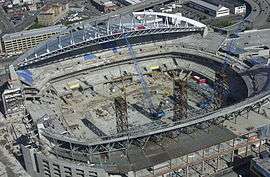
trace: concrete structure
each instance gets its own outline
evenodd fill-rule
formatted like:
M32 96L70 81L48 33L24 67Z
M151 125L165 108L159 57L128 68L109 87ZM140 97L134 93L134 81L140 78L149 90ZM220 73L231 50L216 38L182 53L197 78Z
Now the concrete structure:
M269 34L270 36L270 30L266 29L262 30L252 30L243 32L238 34L240 36L236 38L230 38L223 44L227 45L222 47L222 50L228 52L227 50L227 46L231 41L235 41L235 45L236 45L230 53L230 54L235 56L242 60L249 58L256 57L262 57L269 58L270 56L270 41L268 37Z
M7 34L2 37L2 45L3 51L7 54L11 55L15 54L19 54L36 46L41 42L46 40L49 38L66 30L66 27L61 25L56 25L58 26L53 26L37 29L29 30L15 33Z
M14 140L28 138L21 147L26 169L33 177L54 176L92 176L105 177L114 175L147 177L156 176L207 176L221 172L229 167L233 163L235 155L245 157L252 153L256 155L264 145L264 139L270 135L260 138L264 131L259 128L270 123L269 116L269 106L270 100L269 67L256 68L256 72L251 72L252 68L230 56L226 57L229 89L228 95L230 99L226 100L223 108L215 109L215 103L210 103L209 109L202 109L197 106L199 102L213 95L213 87L209 83L213 82L216 74L224 64L224 56L217 51L225 38L204 34L207 29L205 25L190 19L174 14L141 12L126 16L120 16L109 19L101 25L80 26L75 33L71 32L61 37L53 38L21 56L14 64L16 72L11 65L10 72L18 82L23 94L23 100L22 104L25 108L25 116L10 116L7 123L13 126L15 120L26 126L26 133L17 131ZM144 104L143 89L140 84L139 71L147 84L153 104L166 113L161 119L155 119L149 115L147 108ZM173 90L187 94L183 102L187 103L185 118L178 121L173 121L173 115L175 100L171 97ZM173 87L173 80L191 74L198 75L206 80L203 84L189 78L181 91L181 87ZM125 95L125 100L115 102L115 97ZM134 69L134 55L138 61L136 65L139 69ZM135 18L140 15L144 14L144 19L140 21ZM161 21L152 20L152 17L164 19ZM124 39L134 46L127 48L127 43ZM123 120L117 123L117 117ZM115 109L125 108L121 111Z
M4 108L4 110L6 117L13 116L19 116L24 114L25 108L23 104L23 95L21 85L19 78L16 73L13 66L10 66L10 82L8 83L9 87L3 92L2 97Z
M56 24L60 19L64 17L69 10L69 3L55 3L57 4L52 4L45 6L42 10L38 15L37 17L39 25L40 24L46 26L48 26Z
M251 169L252 173L258 177L269 177L270 175L270 159L269 152L267 152L265 151L261 157L259 157L252 159L250 166L250 171Z
M206 2L202 0L191 0L187 3L189 7L196 9L205 13L214 17L219 17L228 16L230 13L230 9L221 5L217 5Z
M24 155L24 160L29 163L26 163L26 169L29 174L31 177L46 176L61 176L63 175L71 177L76 176L89 177L87 176L94 177L108 177L110 176L106 173L104 169L100 168L100 169L96 168L94 164L89 164L79 165L73 162L61 161L62 160L56 158L55 161L49 158L45 155L39 152L34 151L30 146L26 147L22 146L22 151ZM39 175L37 175L35 171L39 171Z
M193 119L188 118L185 122L172 124L171 120L164 117L162 122L148 119L136 110L128 108L129 122L135 128L130 127L128 131L118 134L109 134L117 131L114 118L109 114L114 112L110 108L110 99L106 100L102 107L108 111L91 111L90 104L80 105L87 100L97 98L91 106L97 106L99 98L105 98L113 93L109 86L121 83L128 84L130 79L117 79L120 73L133 73L132 64L126 48L119 48L121 55L110 50L94 53L95 57L78 56L73 59L43 66L36 69L31 69L34 81L32 85L40 90L38 94L26 95L29 101L25 102L34 122L38 124L38 133L42 143L41 147L46 147L44 151L29 147L23 152L27 166L28 172L34 176L43 176L47 174L58 173L86 174L90 171L95 175L100 174L108 175L113 174L134 174L141 177L152 175L161 176L177 172L192 176L197 170L202 169L197 173L206 174L214 173L227 167L226 162L233 160L234 153L244 156L249 153L253 144L260 144L260 139L248 138L253 136L257 137L257 130L247 131L248 127L252 125L258 127L270 121L266 117L262 123L258 116L245 117L246 110L257 110L252 106L264 104L269 96L262 89L260 95L248 98L243 97L236 100L245 100L221 110L217 110L206 115L202 112L197 112L200 116ZM223 57L201 51L198 54L198 49L180 48L181 44L163 40L152 44L145 44L134 47L137 57L142 58L139 63L142 68L148 68L144 75L154 72L149 68L155 68L151 64L159 65L163 72L174 71L173 68L187 68L197 73L199 69L204 74L208 73L209 80L213 74L213 70L218 63L222 64ZM93 124L86 128L80 123L82 112L77 115L79 109L87 112L87 118ZM215 125L220 119L225 120L229 117L242 120L235 120L237 124L231 120L219 127L214 125L206 126L215 118ZM65 89L67 84L76 79L81 85L81 91L76 89L72 91ZM238 95L245 92L242 79L235 77L237 73L232 73L233 80L237 82L236 86L241 88L241 92L233 91ZM62 105L65 122L61 119L62 115L57 108L59 100L65 100L66 104ZM131 106L134 100L129 97L128 101ZM248 85L252 80L246 80L244 85ZM252 88L248 87L250 94L254 93ZM92 85L93 89L86 89L88 85ZM38 96L41 101L34 101ZM207 67L201 65L202 60ZM132 76L136 84L136 77ZM138 127L138 120L142 125ZM103 131L102 135L96 132ZM126 93L131 93L128 88ZM91 92L96 94L91 97ZM50 153L47 148L55 153ZM116 68L123 70L118 72ZM164 85L170 85L166 81ZM226 127L232 127L230 131ZM195 164L196 170L192 170ZM119 63L115 66L110 64ZM170 123L165 123L165 119ZM254 120L258 124L253 124ZM135 84L130 86L134 88ZM102 93L101 97L97 96ZM161 55L155 58L156 55Z

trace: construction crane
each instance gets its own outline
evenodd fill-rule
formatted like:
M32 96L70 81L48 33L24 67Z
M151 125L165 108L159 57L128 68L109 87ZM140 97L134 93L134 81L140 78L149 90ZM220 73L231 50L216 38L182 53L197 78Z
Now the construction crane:
M224 62L218 76L217 81L215 84L215 89L217 92L218 97L220 97L220 105L218 106L222 106L224 100L226 95L228 94L228 90L226 82L227 82L226 75L227 68L230 64L229 60L230 60L227 53L225 53ZM230 36L234 36L233 37L227 44L226 47L227 52L232 53L233 53L236 48L236 44L235 43L238 36L238 34L243 28L245 24L245 22L243 19L242 21L238 23L235 29L229 34L228 33L226 39L227 41Z
M215 82L214 85L214 89L216 92L216 94L223 94L219 96L225 97L224 96L228 93L228 88L225 88L226 86L224 82L226 81L221 79L220 80ZM198 104L200 108L205 109L209 109L211 104L215 101L214 95L211 96L207 98L208 99L203 100ZM219 72L220 76L225 76L226 74L227 67L229 66L229 59L227 54L225 52L225 55L224 62L220 71ZM244 21L240 21L235 30L233 30L231 34L227 36L225 40L229 40L228 39L230 35L238 36L238 34L242 29L243 26L245 22ZM234 38L228 43L227 44L227 51L232 52L234 49L235 51L235 43L236 39Z
M124 37L126 43L128 48L129 54L133 61L134 67L136 71L139 76L140 84L142 86L144 97L144 99L146 103L150 113L153 118L160 118L164 116L165 115L164 111L161 110L160 107L157 109L155 107L152 101L152 98L146 82L144 78L144 76L140 68L136 57L132 46L128 40L127 34L125 34Z

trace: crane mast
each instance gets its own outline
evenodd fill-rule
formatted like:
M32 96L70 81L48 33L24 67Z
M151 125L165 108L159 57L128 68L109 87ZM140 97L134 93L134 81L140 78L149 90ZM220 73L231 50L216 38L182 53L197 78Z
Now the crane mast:
M140 67L139 66L136 56L132 47L132 46L128 40L127 35L125 35L124 38L128 48L129 54L133 61L135 71L136 71L139 77L141 88L142 86L144 97L144 99L146 103L150 113L152 117L156 118L160 118L164 116L165 115L163 111L161 110L157 110L154 105L152 99L151 95L143 74Z

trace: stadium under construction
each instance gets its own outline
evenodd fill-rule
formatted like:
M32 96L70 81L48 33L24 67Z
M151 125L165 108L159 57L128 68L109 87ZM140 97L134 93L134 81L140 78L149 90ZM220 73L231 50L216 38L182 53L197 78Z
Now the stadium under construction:
M159 176L208 176L219 173L235 165L234 162L251 154L257 154L265 148L265 140L270 122L268 117L269 101L269 67L265 66L251 68L239 60L220 51L226 37L217 34L208 30L205 25L177 14L170 14L150 12L139 12L131 14L115 16L102 23L80 24L69 29L64 34L50 39L24 54L9 67L10 78L8 88L4 90L2 97L10 146L13 152L22 157L26 172L32 176L89 176L93 177L124 176L134 177Z

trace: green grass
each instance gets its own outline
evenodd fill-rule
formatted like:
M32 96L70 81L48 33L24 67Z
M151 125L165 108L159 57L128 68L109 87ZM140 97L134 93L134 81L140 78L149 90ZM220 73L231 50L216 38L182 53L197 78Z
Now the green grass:
M220 20L222 21L218 21L213 24L213 26L221 28L223 28L234 24L233 21L229 20Z

